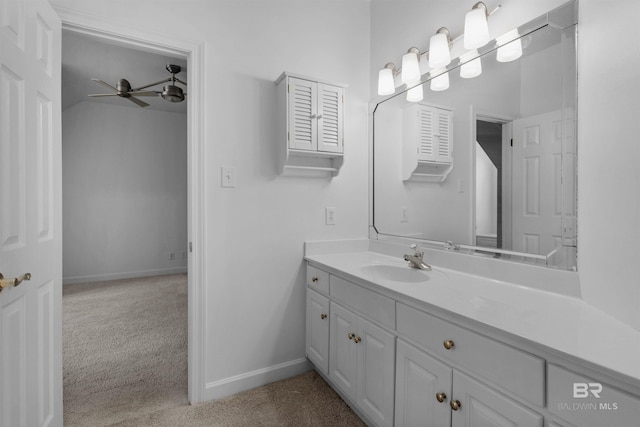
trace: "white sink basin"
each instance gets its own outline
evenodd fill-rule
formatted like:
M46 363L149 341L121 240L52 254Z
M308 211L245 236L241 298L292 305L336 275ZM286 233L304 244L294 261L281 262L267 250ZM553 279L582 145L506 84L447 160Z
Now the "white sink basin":
M373 280L377 279L397 282L410 283L417 283L429 281L433 274L443 275L443 273L436 271L426 271L399 265L383 264L374 264L361 267L361 271L367 276Z

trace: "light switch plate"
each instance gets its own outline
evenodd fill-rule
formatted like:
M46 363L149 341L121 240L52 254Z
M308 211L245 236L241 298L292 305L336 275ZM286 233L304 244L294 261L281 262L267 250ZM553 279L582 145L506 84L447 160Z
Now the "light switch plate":
M232 188L236 187L236 176L235 167L223 166L221 169L221 187Z

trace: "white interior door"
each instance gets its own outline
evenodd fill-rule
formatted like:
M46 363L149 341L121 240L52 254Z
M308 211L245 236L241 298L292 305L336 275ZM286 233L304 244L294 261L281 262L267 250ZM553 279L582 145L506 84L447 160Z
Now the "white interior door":
M546 255L561 244L562 230L561 226L562 200L561 174L562 168L561 144L562 140L561 117L560 111L556 111L513 121L513 148L512 152L513 170L512 204L513 214L512 233L513 250L528 253Z
M60 66L61 26L60 20L46 0L0 0L0 271L7 279L31 272L31 280L14 287L4 288L0 293L0 422L1 427L36 426L62 426L61 265L61 157Z

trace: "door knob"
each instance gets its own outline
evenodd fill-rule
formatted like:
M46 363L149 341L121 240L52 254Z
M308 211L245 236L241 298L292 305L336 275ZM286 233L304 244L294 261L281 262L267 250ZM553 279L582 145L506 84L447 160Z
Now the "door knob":
M26 273L22 275L15 278L7 279L5 279L1 272L0 274L0 291L5 288L8 287L15 287L17 286L25 280L27 280L27 281L31 279L31 275L30 273Z
M450 402L450 406L452 410L456 411L460 409L461 408L461 404L459 400L454 400Z
M454 346L455 345L453 341L451 340L445 340L443 343L444 348L448 350L452 349Z
M445 401L447 397L445 393L441 392L440 392L436 394L436 397L437 401L441 403Z

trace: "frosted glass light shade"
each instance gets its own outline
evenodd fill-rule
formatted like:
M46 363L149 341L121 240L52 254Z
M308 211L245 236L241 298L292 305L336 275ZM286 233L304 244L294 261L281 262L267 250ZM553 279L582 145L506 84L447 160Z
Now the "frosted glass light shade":
M394 81L393 70L385 67L379 71L378 86L378 95L392 95L395 91L395 85Z
M482 66L480 56L479 58L477 50L473 50L464 54L460 57L460 61L463 63L460 68L460 77L465 78L473 78L481 75L482 71Z
M448 72L444 72L446 70L438 70L433 73L437 74L443 71L443 73L434 78L430 82L430 89L433 91L443 91L449 88L449 76Z
M449 41L446 33L440 33L431 36L429 46L429 67L433 69L436 68L441 68L447 66L451 61L449 45Z
M486 13L486 9L482 7L477 7L468 12L465 16L464 35L464 48L469 50L479 48L487 44L490 40L487 18Z
M423 100L423 84L419 84L418 85L419 81L417 81L409 85L409 86L416 85L407 91L406 100L410 102L418 102Z
M411 48L402 58L402 70L401 81L407 84L419 81L421 76L420 71L418 51L416 48Z
M498 62L508 62L513 61L522 56L522 43L519 34L517 30L513 30L508 33L497 38L496 41L498 46L496 58Z

